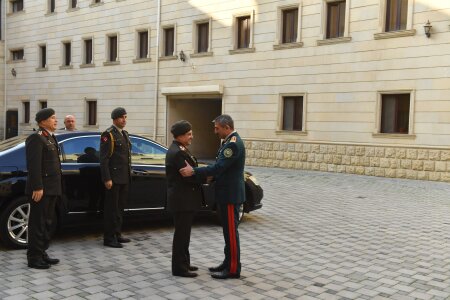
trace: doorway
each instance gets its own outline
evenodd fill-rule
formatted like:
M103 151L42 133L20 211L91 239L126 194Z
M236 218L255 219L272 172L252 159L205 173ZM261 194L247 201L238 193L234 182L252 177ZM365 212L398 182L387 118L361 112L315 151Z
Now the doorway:
M5 137L6 139L17 136L18 134L18 111L12 110L8 110L6 113L6 130Z

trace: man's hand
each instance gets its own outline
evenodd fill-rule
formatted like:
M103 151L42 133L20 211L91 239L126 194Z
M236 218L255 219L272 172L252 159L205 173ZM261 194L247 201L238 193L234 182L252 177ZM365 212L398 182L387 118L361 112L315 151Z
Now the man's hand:
M194 173L194 171L191 165L186 161L185 160L186 165L185 167L179 170L180 174L184 177L189 177L193 175Z
M43 189L39 190L36 190L32 192L32 200L36 202L38 202L42 199L43 195Z
M107 180L109 181L105 181L104 184L106 188L106 189L110 190L111 189L113 184L112 180Z

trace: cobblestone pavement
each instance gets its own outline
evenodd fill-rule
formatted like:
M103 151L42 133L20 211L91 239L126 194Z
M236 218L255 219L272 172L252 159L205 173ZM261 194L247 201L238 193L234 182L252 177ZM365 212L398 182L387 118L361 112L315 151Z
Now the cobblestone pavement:
M0 299L144 299L243 299L450 299L450 185L443 183L391 179L342 174L262 168L248 168L256 175L265 190L264 207L250 214L240 228L242 252L242 278L238 280L215 281L208 275L207 267L217 265L223 258L223 241L220 227L209 221L199 221L194 225L191 242L192 263L200 267L199 277L194 279L172 277L170 271L172 228L168 221L137 228L128 228L126 233L133 241L123 249L104 248L101 244L101 230L72 232L59 236L50 247L50 254L61 259L61 263L47 271L33 270L26 268L25 250L1 250L0 273Z

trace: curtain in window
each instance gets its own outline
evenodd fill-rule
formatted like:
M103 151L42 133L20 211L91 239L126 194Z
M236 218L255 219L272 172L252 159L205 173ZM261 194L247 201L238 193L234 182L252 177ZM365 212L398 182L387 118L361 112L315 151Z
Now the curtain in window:
M148 54L148 31L144 31L146 32L140 32L139 35L139 58L147 58Z
M165 36L165 52L164 50L165 56L173 56L174 54L174 28L168 28L164 30Z
M407 18L408 0L386 0L386 26L385 31L387 32L391 31L404 30L406 29Z
M237 48L249 48L250 44L250 16L244 16L246 17L242 17L238 18L238 46Z
M282 43L292 43L296 42L297 38L297 34L298 14L298 9L290 9L292 10L287 10L283 11L283 32Z
M208 51L209 37L209 23L202 23L204 24L199 24L197 25L198 35L198 39L197 52L199 53L206 52Z

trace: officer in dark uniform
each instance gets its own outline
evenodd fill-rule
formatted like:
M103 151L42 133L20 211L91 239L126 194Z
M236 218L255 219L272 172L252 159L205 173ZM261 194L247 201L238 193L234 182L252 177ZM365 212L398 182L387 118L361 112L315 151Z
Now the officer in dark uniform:
M211 276L218 279L239 278L241 269L240 258L240 247L238 230L239 214L240 206L244 203L245 199L244 169L245 161L245 149L244 144L237 132L234 129L234 122L230 116L225 114L217 117L214 121L215 132L223 141L218 153L215 164L201 168L195 167L193 168L188 164L179 171L184 176L194 176L201 178L208 176L213 176L215 181L215 197L221 218L225 243L224 254L225 252L225 260L219 266L210 268Z
M125 108L120 107L113 109L111 116L114 124L101 134L100 153L100 164L102 181L106 189L104 205L104 245L115 248L123 248L122 243L127 243L131 241L127 238L122 237L121 232L124 208L128 194L131 177L131 143L127 132L123 129L126 124L127 114Z
M168 208L173 214L175 228L173 240L172 255L172 273L174 276L191 277L196 277L197 273L191 272L199 269L190 265L189 245L190 241L191 228L195 212L199 210L202 204L202 191L200 183L193 177L182 178L179 170L184 167L186 161L191 165L197 167L197 160L189 151L187 147L191 144L193 137L191 124L188 121L182 120L172 124L171 131L175 139L167 151L165 163L168 186L167 196L168 204Z
M48 269L50 265L59 263L59 259L50 258L46 252L49 247L52 225L55 219L55 212L56 202L60 200L62 193L61 170L61 165L59 157L59 148L58 143L53 133L57 128L57 121L54 110L50 108L46 108L37 112L35 119L40 128L26 139L26 157L28 173L26 187L26 194L29 198L30 206L30 213L28 223L28 243L27 258L29 267L39 269Z

